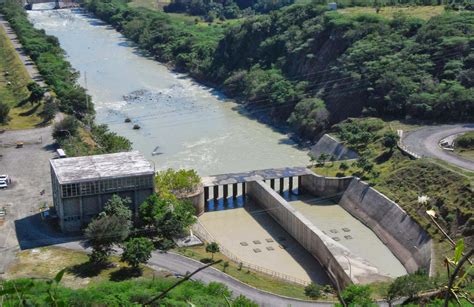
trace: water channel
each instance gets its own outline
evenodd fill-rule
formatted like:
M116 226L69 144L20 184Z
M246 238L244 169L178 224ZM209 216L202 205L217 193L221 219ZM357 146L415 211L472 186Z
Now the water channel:
M80 82L84 87L87 75L87 89L92 96L95 104L97 122L108 124L113 131L130 139L133 143L133 148L140 151L149 159L153 161L157 169L171 168L194 168L202 175L247 171L258 169L306 165L309 159L305 151L299 149L287 136L272 129L235 111L238 105L220 94L195 82L186 76L172 72L164 65L144 56L128 41L119 33L109 26L79 10L42 10L51 4L38 4L28 13L30 21L37 27L58 38L74 69L81 73ZM140 125L141 130L132 130L134 124ZM124 123L125 118L130 118L133 123Z

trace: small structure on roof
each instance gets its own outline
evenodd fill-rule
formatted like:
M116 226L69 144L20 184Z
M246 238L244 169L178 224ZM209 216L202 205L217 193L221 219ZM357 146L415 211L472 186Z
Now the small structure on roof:
M57 159L50 160L52 182L53 200L58 216L61 230L66 232L77 231L102 211L104 206L111 197L116 194L123 198L129 198L131 202L130 208L136 216L140 204L150 195L154 192L154 169L149 161L137 151L129 152Z

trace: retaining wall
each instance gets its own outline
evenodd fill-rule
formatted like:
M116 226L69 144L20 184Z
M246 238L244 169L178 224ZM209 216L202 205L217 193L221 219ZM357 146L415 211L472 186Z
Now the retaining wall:
M344 177L340 178L332 177L324 177L313 173L313 174L304 175L300 177L301 179L300 181L301 185L299 188L308 193L321 197L331 197L335 196L340 195L346 190L353 178L354 177Z
M366 183L357 178L353 178L339 203L342 207L370 228L389 248L405 267L410 274L421 268L430 273L432 243L429 234L415 221L397 204L381 193L372 188Z
M349 149L341 143L334 138L327 134L324 134L312 148L311 147L310 155L316 158L320 156L323 152L324 153L334 156L338 160L357 159L358 157L357 153Z
M385 276L379 274L378 270L365 260L353 254L346 248L329 237L316 227L277 193L264 183L260 181L247 182L247 195L255 201L268 212L277 223L281 226L307 250L325 269L334 284L338 287L343 288L352 283L366 283L389 279Z
M201 184L199 187L194 193L183 196L177 197L180 200L190 201L195 209L195 216L199 216L204 213L205 209L204 190L204 188Z

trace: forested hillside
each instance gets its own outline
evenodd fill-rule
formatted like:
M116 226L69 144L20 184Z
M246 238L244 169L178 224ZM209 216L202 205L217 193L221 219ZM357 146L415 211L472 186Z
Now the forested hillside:
M129 7L119 0L88 0L87 7L101 18L109 22L160 60L173 63L179 69L190 72L196 78L220 86L227 94L247 103L254 114L263 114L278 125L287 122L303 136L312 139L332 124L351 116L371 115L394 118L413 118L437 121L465 121L474 119L474 65L474 12L450 11L426 21L401 15L389 20L375 14L348 15L327 11L326 6L311 4L292 5L263 15L248 18L233 26L186 23L174 19L164 13Z
M225 19L229 19L238 18L244 16L252 15L256 13L265 13L293 3L293 0L219 0L215 1L189 0L173 0L170 4L164 7L164 12L176 12L187 13L191 15L200 16L204 17L208 21L212 21L216 18Z

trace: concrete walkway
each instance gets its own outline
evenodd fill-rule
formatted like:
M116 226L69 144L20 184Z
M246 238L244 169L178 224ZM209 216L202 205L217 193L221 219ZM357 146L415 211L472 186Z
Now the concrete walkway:
M25 54L23 47L18 38L14 30L13 30L8 22L2 14L0 14L0 25L6 33L8 38L9 38L13 45L26 69L32 80L33 80L43 87L47 87L47 86L37 68L35 64L30 57Z
M421 156L437 158L445 161L467 170L474 171L474 162L459 156L452 152L444 150L438 145L439 141L449 136L469 131L474 131L474 123L470 123L466 124L444 125L426 127L407 133L403 140L403 144L411 151Z
M287 177L296 177L313 173L305 167L287 167L285 168L267 169L241 173L236 173L224 174L206 177L202 178L203 186L212 186L245 182L252 181L275 179Z

